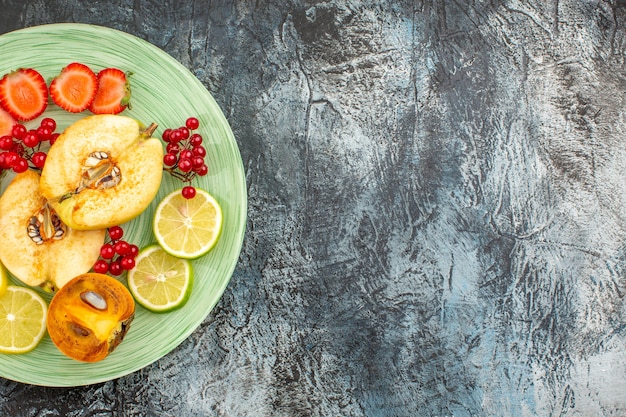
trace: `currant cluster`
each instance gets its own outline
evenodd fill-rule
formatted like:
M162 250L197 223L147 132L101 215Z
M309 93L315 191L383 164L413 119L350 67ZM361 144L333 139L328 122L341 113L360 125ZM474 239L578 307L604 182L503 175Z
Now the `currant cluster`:
M166 144L166 152L163 158L164 169L176 178L180 179L184 183L190 184L196 175L203 176L208 173L208 168L205 162L206 150L204 146L202 146L203 138L199 133L195 132L200 126L199 120L195 117L190 117L185 121L185 125L177 128L166 128L161 136ZM182 193L185 198L193 198L196 193L195 187L188 185L182 188Z
M17 173L25 172L29 167L40 169L43 168L46 158L46 153L42 150L45 142L53 143L60 134L55 132L57 126L54 119L47 117L41 120L39 127L30 130L20 123L15 124L12 129L11 135L7 135L0 137L0 170L12 170Z
M139 247L122 239L124 234L123 229L119 226L113 226L107 229L109 240L103 244L100 251L100 259L97 260L93 267L94 272L104 274L109 273L115 276L119 276L125 271L132 270L135 266L135 259L139 251Z

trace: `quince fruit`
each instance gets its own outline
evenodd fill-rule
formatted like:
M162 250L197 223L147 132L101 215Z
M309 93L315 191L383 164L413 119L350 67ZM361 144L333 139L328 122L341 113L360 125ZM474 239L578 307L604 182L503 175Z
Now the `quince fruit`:
M42 194L56 211L65 224L77 230L101 229L124 223L131 220L143 212L153 200L159 189L163 174L163 149L160 139L150 137L156 128L155 123L145 128L135 120L125 116L105 114L85 117L72 124L61 134L50 148L41 176L40 189Z
M0 260L13 275L24 283L31 286L40 286L48 291L53 291L64 286L66 282L78 275L89 271L98 258L105 239L105 230L82 231L74 230L62 221L46 199L39 193L40 175L33 171L28 170L15 176L0 198Z

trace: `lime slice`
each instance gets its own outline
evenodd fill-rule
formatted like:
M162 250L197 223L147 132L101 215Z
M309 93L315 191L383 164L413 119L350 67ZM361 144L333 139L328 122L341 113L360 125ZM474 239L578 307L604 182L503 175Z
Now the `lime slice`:
M9 280L7 272L5 267L1 264L0 265L0 297L2 297L6 291L7 288L9 284Z
M154 244L142 249L135 259L136 263L135 267L128 272L128 287L137 302L148 310L155 312L166 312L174 310L183 306L190 296L193 285L193 270L190 260L178 258L168 254L158 245Z
M182 196L180 188L165 196L158 205L154 215L153 230L157 241L166 252L176 257L188 259L195 259L207 253L215 246L220 234L223 220L221 207L212 195L201 189L196 189L196 196L188 200Z
M46 326L47 305L43 298L33 290L28 288L17 286L9 285L4 295L0 297L0 352L5 353L23 353L28 352L35 348L45 334Z

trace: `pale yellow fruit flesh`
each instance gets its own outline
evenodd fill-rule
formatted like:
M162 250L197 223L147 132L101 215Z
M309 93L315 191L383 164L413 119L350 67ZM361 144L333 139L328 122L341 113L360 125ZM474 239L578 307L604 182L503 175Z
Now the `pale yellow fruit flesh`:
M142 136L142 128L136 120L121 115L95 115L81 119L70 126L61 134L49 151L43 171L40 186L41 192L51 203L63 221L70 227L80 230L100 229L124 223L133 219L144 211L157 194L161 183L163 172L162 168L163 148L159 139ZM106 152L111 162L121 170L121 181L111 188L85 189L76 193L81 183L85 161L93 152Z
M0 260L13 275L25 284L32 286L43 286L49 289L61 288L64 284L74 277L90 270L97 259L106 234L106 230L80 231L67 228L64 237L59 240L48 240L39 245L28 236L27 229L30 218L38 212L46 202L39 192L39 175L31 170L16 175L0 198Z

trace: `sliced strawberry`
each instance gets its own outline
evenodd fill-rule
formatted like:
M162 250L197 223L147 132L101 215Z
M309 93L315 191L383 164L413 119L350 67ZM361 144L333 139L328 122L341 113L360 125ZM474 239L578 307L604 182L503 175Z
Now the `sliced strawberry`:
M48 102L48 91L46 83L41 74L32 68L21 68L5 75L0 81L0 104L11 116L19 121L26 121L31 120L43 113L47 106Z
M93 101L96 95L98 84L97 76L89 67L81 63L73 62L63 68L58 76L53 79L50 85L50 95L55 104L68 112L77 113L86 110Z
M115 68L107 68L100 71L97 76L98 82L98 89L95 98L89 107L90 111L95 114L117 114L121 112L126 108L130 106L131 88L127 75L130 76L130 73L125 73L119 69Z
M17 122L8 112L1 108L0 109L0 137L7 136L11 136L13 127Z

